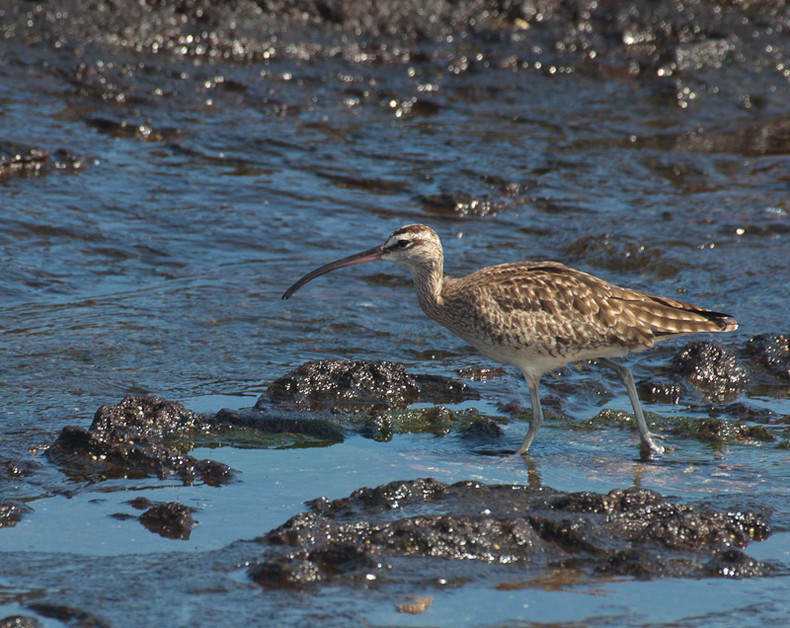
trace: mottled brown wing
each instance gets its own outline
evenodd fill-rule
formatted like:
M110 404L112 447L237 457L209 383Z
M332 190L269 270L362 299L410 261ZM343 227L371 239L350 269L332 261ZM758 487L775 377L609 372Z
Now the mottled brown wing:
M456 320L455 325L474 326L465 333L486 334L493 342L523 345L543 344L560 352L564 346L591 351L604 345L634 349L652 346L653 342L670 336L705 331L726 331L738 325L729 317L684 303L618 287L595 277L554 262L523 262L486 268L461 279L451 280L443 294L448 311L464 311L466 321Z

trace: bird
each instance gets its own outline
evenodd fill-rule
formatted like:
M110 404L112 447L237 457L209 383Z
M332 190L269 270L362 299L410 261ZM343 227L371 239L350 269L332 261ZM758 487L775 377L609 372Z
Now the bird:
M526 261L488 266L462 277L453 278L444 274L444 254L440 238L431 227L421 224L408 224L397 229L380 245L326 264L306 274L287 289L281 297L287 299L308 282L329 272L351 265L382 260L401 265L411 272L418 302L425 314L492 360L519 369L529 388L532 412L526 435L516 454L528 453L543 420L538 386L542 375L577 361L595 361L612 369L625 385L635 416L643 455L663 454L665 449L649 431L639 400L631 369L611 359L650 348L657 342L699 332L728 332L739 328L733 316L679 301L617 286L602 279L554 261Z

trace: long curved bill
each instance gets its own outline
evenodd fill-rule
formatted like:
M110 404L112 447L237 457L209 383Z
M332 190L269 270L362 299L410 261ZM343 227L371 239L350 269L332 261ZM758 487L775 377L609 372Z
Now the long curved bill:
M319 276L340 268L356 264L380 260L383 252L383 244L373 248L332 262L318 268L310 272L297 281L285 291L281 299L288 299L301 287L313 279Z

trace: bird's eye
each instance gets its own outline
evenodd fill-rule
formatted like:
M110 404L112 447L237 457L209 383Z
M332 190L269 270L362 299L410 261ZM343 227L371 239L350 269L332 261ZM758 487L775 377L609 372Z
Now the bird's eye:
M404 239L399 239L396 243L397 248L402 249L404 249L410 245L412 243L408 240Z

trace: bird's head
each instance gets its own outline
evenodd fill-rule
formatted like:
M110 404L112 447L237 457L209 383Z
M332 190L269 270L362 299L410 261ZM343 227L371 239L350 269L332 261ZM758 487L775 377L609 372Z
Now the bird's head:
M430 227L420 224L412 224L401 227L394 232L381 247L381 254L380 259L391 262L413 269L425 266L430 266L437 261L442 261L442 248L438 235Z
M380 260L389 261L406 267L413 271L424 267L431 268L437 264L441 265L443 261L442 247L438 236L430 227L419 224L412 224L401 227L393 232L387 240L381 245L322 266L312 271L293 284L283 295L283 299L287 299L302 286L316 277L346 266L367 262Z

